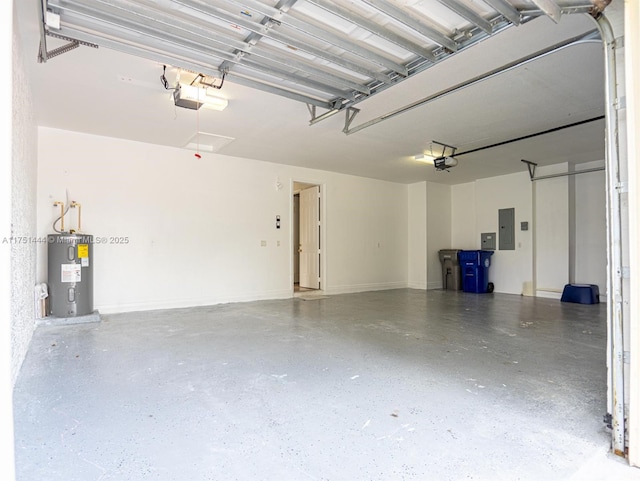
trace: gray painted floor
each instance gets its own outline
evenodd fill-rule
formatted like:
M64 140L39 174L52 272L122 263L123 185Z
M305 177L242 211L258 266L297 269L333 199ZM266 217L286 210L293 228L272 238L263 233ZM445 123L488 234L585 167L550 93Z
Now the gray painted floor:
M135 480L478 480L640 480L640 472L608 453L610 436L601 419L606 411L605 306L573 304L509 295L407 289L336 296L315 300L291 299L103 316L102 323L38 327L14 392L18 481Z

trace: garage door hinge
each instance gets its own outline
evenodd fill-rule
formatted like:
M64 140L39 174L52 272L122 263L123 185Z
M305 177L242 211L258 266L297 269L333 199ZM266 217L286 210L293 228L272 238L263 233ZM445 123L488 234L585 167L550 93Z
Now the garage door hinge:
M625 279L629 279L631 274L630 266L622 266L621 275L622 278Z
M626 182L618 182L620 183L616 183L615 187L619 194L626 193L628 193L628 183Z
M626 107L626 96L621 97L617 98L616 98L614 102L614 108L617 110L625 109Z
M612 416L610 413L606 413L603 418L603 421L609 429L612 429Z
M623 363L626 364L630 364L630 351L624 351L623 356Z

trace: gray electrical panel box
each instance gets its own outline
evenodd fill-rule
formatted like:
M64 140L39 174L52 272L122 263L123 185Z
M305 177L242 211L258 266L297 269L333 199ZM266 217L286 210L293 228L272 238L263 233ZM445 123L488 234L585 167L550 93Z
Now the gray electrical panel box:
M492 233L481 233L481 249L484 250L495 250L496 248L496 233L494 232Z
M499 209L499 250L515 250L515 208Z

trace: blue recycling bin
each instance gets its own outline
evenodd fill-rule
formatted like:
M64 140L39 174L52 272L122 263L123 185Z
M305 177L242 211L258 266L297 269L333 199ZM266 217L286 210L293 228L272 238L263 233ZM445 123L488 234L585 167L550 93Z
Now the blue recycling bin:
M493 251L479 250L474 250L470 251L460 251L458 255L462 273L463 283L463 292L484 293L493 292L493 284L489 282L488 277L491 256L493 255Z

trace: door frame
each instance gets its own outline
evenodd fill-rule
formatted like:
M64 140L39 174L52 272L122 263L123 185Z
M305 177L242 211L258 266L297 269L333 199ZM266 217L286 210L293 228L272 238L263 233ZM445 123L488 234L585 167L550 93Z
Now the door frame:
M322 181L306 178L295 177L290 179L289 192L289 207L291 222L289 223L290 227L290 244L289 261L290 269L289 282L292 298L294 295L294 263L293 259L294 255L294 249L298 249L294 242L294 223L293 219L294 211L294 195L295 191L294 186L295 183L301 183L319 186L320 194L320 289L313 292L326 292L327 288L327 255L328 251L327 246L327 219L326 210L327 201L326 184Z

